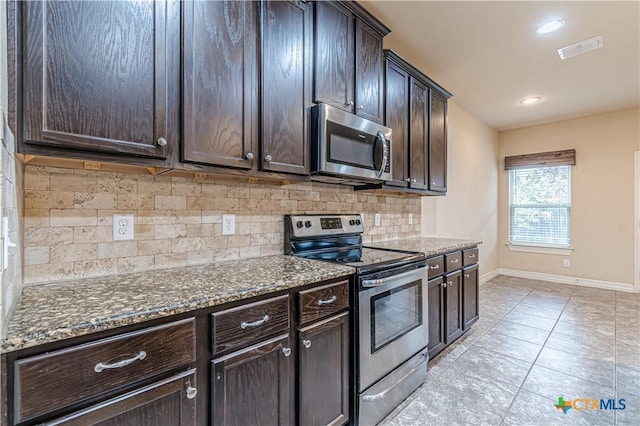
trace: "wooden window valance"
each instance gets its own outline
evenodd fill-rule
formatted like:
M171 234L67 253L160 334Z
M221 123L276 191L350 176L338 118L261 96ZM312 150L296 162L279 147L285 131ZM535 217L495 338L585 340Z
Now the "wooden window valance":
M505 157L504 169L507 170L536 167L548 167L568 165L576 165L576 150L574 149L567 150L539 153Z

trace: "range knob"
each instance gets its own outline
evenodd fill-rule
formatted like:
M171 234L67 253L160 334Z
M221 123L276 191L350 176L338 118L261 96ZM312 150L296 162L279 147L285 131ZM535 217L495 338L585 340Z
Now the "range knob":
M361 225L361 223L362 223L360 219L357 219L356 222L357 225Z
M356 224L356 220L352 219L349 221L349 223L352 227L353 226Z
M307 220L304 224L306 228L310 228L312 225L311 221Z
M303 227L304 225L303 221L297 221L296 223L296 227L299 229Z

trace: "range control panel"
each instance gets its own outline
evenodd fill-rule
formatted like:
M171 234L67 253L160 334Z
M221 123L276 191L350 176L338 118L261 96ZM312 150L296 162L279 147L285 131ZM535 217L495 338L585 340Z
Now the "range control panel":
M364 227L361 214L349 214L347 215L295 215L287 216L286 220L290 221L289 225L291 233L294 237L307 237L359 233L363 233Z

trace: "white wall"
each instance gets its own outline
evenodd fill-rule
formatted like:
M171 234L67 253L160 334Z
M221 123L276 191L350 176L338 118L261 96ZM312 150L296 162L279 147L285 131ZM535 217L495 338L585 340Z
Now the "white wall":
M480 256L481 274L486 274L498 269L497 241L498 229L498 174L497 133L450 99L448 106L447 127L448 125L447 194L443 197L422 197L422 230L424 236L434 236L482 240L480 247Z

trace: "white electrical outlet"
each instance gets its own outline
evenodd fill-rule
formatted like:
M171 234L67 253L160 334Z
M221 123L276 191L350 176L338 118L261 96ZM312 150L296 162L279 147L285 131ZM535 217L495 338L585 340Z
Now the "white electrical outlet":
M571 267L571 260L569 259L564 259L563 264L563 266L569 268L567 267Z
M133 240L134 236L134 216L131 214L127 214L123 215L119 214L113 214L113 240L116 241L129 240Z
M379 213L375 213L374 218L374 225L377 227L381 225L381 214Z
M235 233L235 215L231 214L226 214L222 216L222 235L234 235Z
M413 215L414 214L410 213L408 215L408 224L411 225L413 224Z

